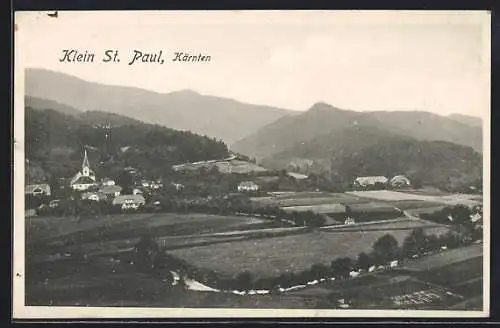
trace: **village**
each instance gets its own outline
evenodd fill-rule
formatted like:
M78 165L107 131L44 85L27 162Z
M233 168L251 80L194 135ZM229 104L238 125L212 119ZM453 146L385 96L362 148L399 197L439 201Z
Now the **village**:
M185 185L171 180L166 186L161 178L153 179L144 179L137 168L129 167L124 168L123 173L130 176L130 182L125 186L121 186L116 182L117 177L97 177L90 163L85 148L82 163L81 170L70 178L60 178L59 190L55 191L53 186L46 183L33 184L25 186L26 206L26 215L30 216L42 213L47 209L56 209L69 200L79 199L86 202L106 203L123 211L136 211L147 206L159 208L161 204L158 196L164 194L167 190L174 191L178 194L184 190ZM268 196L272 193L288 192L290 193L307 191L322 192L313 185L309 176L295 172L271 171L251 162L240 159L233 154L226 159L205 161L175 165L171 168L181 177L191 176L197 179L197 175L209 174L228 175L234 176L230 184L222 191L227 195L240 194L246 196ZM352 184L352 190L404 190L412 187L412 182L403 175L396 175L390 179L384 176L378 176L356 177Z
M224 159L174 165L175 180L164 181L160 178L145 179L140 169L126 166L121 177L97 177L84 149L81 169L56 191L47 184L27 185L25 191L29 257L39 265L58 265L70 260L76 263L94 263L95 259L112 256L114 272L126 263L152 263L152 271L170 268L173 290L179 287L198 293L228 293L242 297L253 295L269 296L274 293L304 300L312 298L293 294L326 285L325 289L337 279L357 279L361 282L374 274L381 277L405 266L407 261L460 247L469 247L482 240L482 201L479 194L448 194L427 188L416 189L405 175L355 177L350 189L343 192L327 192L315 186L307 175L292 172L267 170L234 154ZM413 290L417 287L409 287L412 293L392 296L394 307L423 303L437 304L451 302L444 292ZM261 260L288 257L282 251L309 243L312 238L322 242L305 252L296 250L284 266L275 268L277 277L270 277ZM367 306L347 289L343 295L328 301L329 306L340 308ZM338 240L339 249L317 262L317 254L329 248L329 236L342 236L343 241ZM141 244L153 251L139 258L126 255L132 243L139 253ZM57 238L45 234L43 226L50 225L52 220L59 223ZM198 189L200 185L207 187L209 181L220 188L223 176L230 179L223 190ZM416 251L408 244L415 234L420 234L421 250ZM446 227L456 224L466 229L457 235ZM364 240L356 248L344 248L358 238ZM285 247L281 250L266 251L277 243ZM237 250L242 250L247 256L236 261ZM127 185L118 185L124 174L128 174ZM327 302L321 297L313 296L314 304ZM423 284L412 279L405 282L411 286ZM108 226L105 232L93 233L102 225ZM211 261L211 253L218 254L216 262ZM71 231L83 228L78 237ZM477 261L477 251L469 261ZM291 267L299 268L300 272L289 271ZM58 247L52 242L66 241ZM253 248L254 256L246 252ZM460 296L453 296L457 303Z

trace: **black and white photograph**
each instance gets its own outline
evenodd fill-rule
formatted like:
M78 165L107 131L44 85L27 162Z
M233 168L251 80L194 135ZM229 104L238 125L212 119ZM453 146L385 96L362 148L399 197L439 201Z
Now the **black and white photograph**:
M483 317L489 316L490 13L479 11L168 11L32 12L15 13L14 140L14 211L13 318L326 317Z

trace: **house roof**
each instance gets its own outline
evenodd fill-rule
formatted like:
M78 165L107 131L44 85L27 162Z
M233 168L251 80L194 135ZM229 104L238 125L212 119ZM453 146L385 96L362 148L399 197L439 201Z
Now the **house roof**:
M81 176L72 183L74 184L91 184L95 183L95 181L89 177L85 176Z
M243 181L238 185L241 186L258 186L255 182L251 181Z
M123 188L121 186L117 185L113 185L111 186L103 186L98 190L101 192L107 194L113 194L117 192L121 192Z
M354 180L361 184L366 183L370 184L371 183L382 182L384 183L388 181L388 179L384 176L367 176L363 177L358 177Z
M391 180L391 181L398 180L406 180L410 181L409 180L406 176L402 175L398 175L394 176Z
M115 198L113 201L113 205L118 205L123 204L127 201L132 201L135 203L145 203L145 198L141 195L137 195L139 194L135 195L120 195L116 197Z
M286 174L298 180L308 179L306 178L308 178L308 176L303 174L291 172L289 172Z
M50 186L47 184L34 184L30 185L26 185L25 188L25 194L29 194L34 192L38 188L47 193L48 192L50 192Z
M106 199L106 195L104 193L100 192L84 192L81 197L84 199L87 198L87 199L91 197L89 196L95 195L100 199Z

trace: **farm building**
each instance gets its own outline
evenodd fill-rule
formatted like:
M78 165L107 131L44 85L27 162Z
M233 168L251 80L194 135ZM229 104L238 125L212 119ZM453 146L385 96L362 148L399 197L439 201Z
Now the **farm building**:
M119 196L122 190L122 187L117 185L103 185L99 190L99 192L103 193L108 197L114 197Z
M304 180L308 178L308 176L303 174L291 172L288 172L287 175L297 180Z
M129 173L130 174L134 174L138 173L138 170L136 168L132 167L129 166L129 167L124 168L124 171Z
M141 195L145 192L140 188L134 188L132 192L134 196L135 195Z
M82 169L72 178L70 182L70 186L75 190L79 190L81 191L89 189L91 187L96 185L96 177L94 172L90 168L89 162L86 149L85 151L82 165Z
M482 220L482 215L479 213L475 213L470 216L470 218L472 223L475 223L481 220Z
M115 186L115 184L116 184L114 180L110 178L104 178L101 183L102 186Z
M345 225L357 224L356 223L355 219L354 219L350 217L348 217L344 222Z
M112 204L115 206L121 206L123 210L124 209L136 209L140 207L141 206L145 205L145 198L141 195L122 195L115 197Z
M242 181L238 186L238 191L243 192L241 191L245 192L258 191L259 189L259 185L258 185L252 181Z
M172 186L178 191L182 190L184 187L184 185L180 183L171 183Z
M395 175L390 181L390 185L393 187L402 187L409 186L411 185L411 181L406 177L402 175Z
M230 162L226 161L221 161L223 162L218 162L217 161L216 166L220 173L230 173L232 172L232 168Z
M107 195L101 192L86 192L81 195L81 198L85 200L98 201L103 201L107 199Z
M47 184L35 184L31 185L26 185L25 188L25 195L42 196L50 196L51 194L51 189L49 185Z
M354 181L354 185L362 187L372 186L376 184L387 184L389 180L384 176L368 176L364 177L357 177Z

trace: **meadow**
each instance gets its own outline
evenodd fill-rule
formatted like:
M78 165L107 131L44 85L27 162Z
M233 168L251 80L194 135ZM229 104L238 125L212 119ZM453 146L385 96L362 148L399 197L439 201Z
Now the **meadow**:
M297 272L301 271L316 263L328 264L335 259L341 257L350 257L354 259L362 252L370 252L375 241L382 236L389 233L401 244L406 236L417 226L422 226L427 234L441 234L447 231L447 227L437 226L429 226L429 223L415 220L400 221L377 225L376 229L365 227L352 228L348 233L341 229L337 230L333 228L328 230L279 237L247 240L216 244L200 247L195 247L173 250L168 252L199 267L208 268L221 274L230 276L246 270L260 277L276 276L288 271Z
M237 235L240 230L242 235L246 230L255 231L279 230L282 224L276 221L264 220L253 217L212 215L195 213L186 214L168 213L159 213L155 214L120 214L104 216L79 222L74 218L54 218L46 217L26 220L27 254L33 261L40 262L61 258L63 253L84 252L90 256L111 253L126 249L130 249L143 235L147 234L157 238L161 245L168 248L185 247L189 245L201 245L209 243L217 243L223 240L232 241L246 237ZM224 235L211 237L208 235L221 233ZM231 231L236 235L231 235Z
M419 201L449 205L477 205L481 203L481 197L477 195L461 194L443 194L437 195L433 194L431 195L423 193L403 192L384 190L376 190L372 191L357 191L347 192L347 194L359 197L382 201Z
M340 204L344 205L364 203L370 201L365 199L344 193L311 192L284 192L280 193L276 192L277 193L270 193L272 196L262 197L257 197L251 198L252 203L263 206L272 205L281 207L314 205L331 204Z

